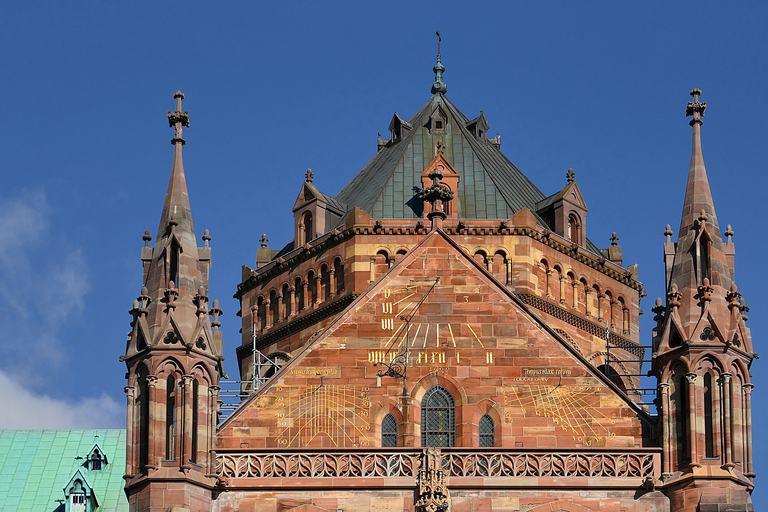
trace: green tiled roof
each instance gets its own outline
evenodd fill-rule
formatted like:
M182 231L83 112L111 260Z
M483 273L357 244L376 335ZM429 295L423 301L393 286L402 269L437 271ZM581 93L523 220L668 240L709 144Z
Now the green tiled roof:
M125 469L125 430L109 429L90 430L0 430L0 509L4 512L63 512L64 488L79 468L91 486L99 505L96 511L101 512L113 511L128 512L128 503L123 490L123 476ZM91 471L85 465L85 457L97 443L109 461L101 471Z

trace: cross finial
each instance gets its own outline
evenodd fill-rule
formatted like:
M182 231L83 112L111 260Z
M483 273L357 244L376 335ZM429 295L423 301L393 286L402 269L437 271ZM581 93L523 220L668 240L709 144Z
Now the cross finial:
M262 235L259 241L260 241L261 247L265 248L266 246L267 248L267 242L269 241L266 236L266 234L262 234Z
M706 108L706 102L700 102L699 97L702 92L700 89L696 88L689 93L693 98L693 102L688 102L686 113L686 117L691 116L694 118L688 123L692 126L695 124L704 124L700 117L704 115Z
M168 111L167 115L170 127L175 127L175 132L174 137L171 141L173 145L179 143L183 145L186 143L182 137L182 126L190 127L188 111L182 111L182 100L186 97L179 89L173 96L176 101L176 112Z
M611 244L611 246L616 246L618 245L619 237L618 237L616 232L612 232L612 234L610 238Z
M569 168L566 173L567 183L573 183L575 180L575 173L572 168Z
M308 168L305 174L305 182L309 183L313 183L314 175L313 170L312 172L311 167L309 170Z

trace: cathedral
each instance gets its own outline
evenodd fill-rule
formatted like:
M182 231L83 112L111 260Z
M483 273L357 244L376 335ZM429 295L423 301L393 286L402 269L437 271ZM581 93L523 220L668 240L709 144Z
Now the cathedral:
M640 337L640 300L645 294L636 265L625 266L615 233L608 248L597 247L587 236L588 198L569 168L560 184L542 193L502 152L500 136L491 136L484 112L470 119L449 100L439 51L429 99L409 120L395 113L372 158L335 196L319 190L309 169L293 204L294 232L281 235L285 243L271 248L263 235L255 266L243 265L241 282L231 288L239 302L242 337L235 350L239 371L236 406L226 412L221 402L224 351L219 302L207 296L212 252L209 233L195 234L182 157L189 117L178 91L167 121L174 129L172 170L156 237L146 230L141 255L144 283L131 309L131 330L122 360L128 366L125 489L131 512L473 512L695 512L752 511L753 484L750 367L754 354L743 300L735 282L735 251L730 226L721 231L702 156L701 131L706 105L695 88L686 108L692 130L692 154L679 229L667 226L662 245L666 288L652 309L656 328Z

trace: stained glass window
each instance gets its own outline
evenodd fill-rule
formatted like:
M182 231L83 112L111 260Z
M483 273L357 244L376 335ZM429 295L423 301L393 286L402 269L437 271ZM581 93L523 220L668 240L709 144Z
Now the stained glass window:
M479 447L495 447L494 426L494 421L487 413L480 419L479 426Z
M422 421L421 425L422 437L422 446L428 447L455 447L455 403L450 393L443 386L433 386L425 395L422 401Z
M382 421L382 447L397 447L397 422L395 418L392 414L387 414Z

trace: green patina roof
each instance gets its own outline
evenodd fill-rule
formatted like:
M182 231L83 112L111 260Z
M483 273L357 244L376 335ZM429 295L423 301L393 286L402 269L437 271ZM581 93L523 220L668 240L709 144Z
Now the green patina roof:
M444 155L461 177L456 195L458 219L510 219L514 213L526 207L532 212L540 225L552 228L537 212L539 205L548 198L486 137L475 137L468 126L479 121L487 124L483 114L471 121L441 93L436 93L430 99L408 123L413 129L403 131L403 139L386 144L341 191L336 198L350 210L357 205L376 219L421 219L422 203L416 196L422 185L421 174L432 160L438 139L444 142ZM445 133L430 134L430 116L439 107L446 117ZM597 254L600 250L588 240L586 247Z
M115 511L128 512L128 503L123 490L123 476L125 469L125 430L109 429L89 430L0 430L0 509L4 512L63 512L64 488L79 469L92 488L99 505L96 512ZM98 444L108 461L101 471L91 471L84 466L85 459L94 444Z
M545 197L502 153L483 137L479 141L465 127L470 121L442 94L435 94L409 122L413 127L401 141L391 143L380 151L336 197L350 207L357 206L369 212L373 218L421 218L412 207L417 206L416 190L422 187L421 174L434 157L434 148L439 140L443 141L445 149L444 154L461 176L456 194L459 219L510 219L513 213L524 207L531 208ZM446 133L431 134L428 127L431 113L439 106L446 116Z

